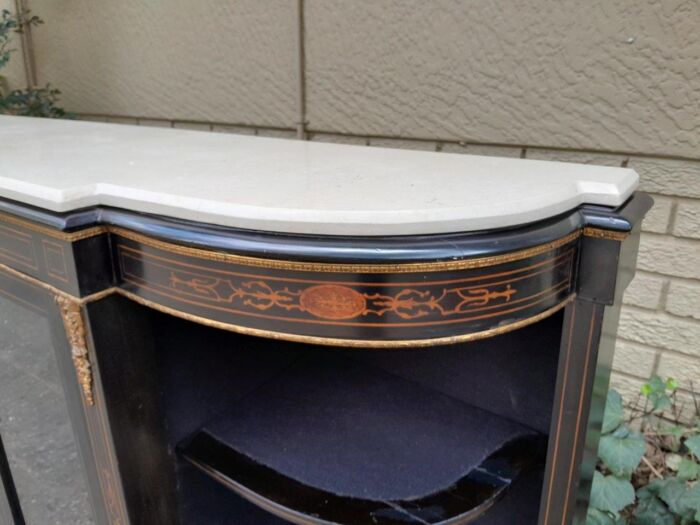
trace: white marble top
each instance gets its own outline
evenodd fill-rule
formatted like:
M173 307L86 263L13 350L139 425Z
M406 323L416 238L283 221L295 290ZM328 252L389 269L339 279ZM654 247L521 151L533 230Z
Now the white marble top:
M194 131L113 124L0 116L0 196L61 213L98 204L227 226L273 231L320 234L378 235L462 232L504 227L540 220L570 210L583 203L617 206L623 203L638 185L638 175L630 169L551 162L320 143Z

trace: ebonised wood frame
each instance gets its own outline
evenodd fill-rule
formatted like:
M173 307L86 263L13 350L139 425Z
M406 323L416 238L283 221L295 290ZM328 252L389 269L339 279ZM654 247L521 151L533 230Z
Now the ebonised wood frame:
M146 516L167 523L170 489L160 502L146 502L133 495L137 481L130 479L124 450L113 430L115 402L106 400L104 386L114 378L101 376L101 365L106 362L101 345L117 347L128 339L108 342L97 332L105 329L109 316L120 315L118 296L184 319L246 334L319 344L366 347L417 347L475 339L514 330L565 309L564 329L540 518L540 525L583 523L592 470L590 457L596 450L621 295L633 274L641 219L651 205L651 198L639 192L618 210L588 205L553 219L514 229L480 233L378 238L316 237L233 230L143 215L107 208L97 208L60 215L0 199L0 292L55 319L57 348L61 361L74 367L73 389L81 408L72 412L91 485L98 523L139 523Z
M379 238L293 236L217 228L139 215L111 209L95 209L59 216L0 200L0 208L15 214L0 214L0 264L84 301L95 294L118 293L175 315L248 334L325 344L360 346L424 346L484 337L533 322L563 307L574 295L580 237L600 236L619 241L628 235L631 224L624 213L641 205L641 197L632 200L617 214L593 206L523 228L485 233ZM601 224L606 216L610 230L591 225Z

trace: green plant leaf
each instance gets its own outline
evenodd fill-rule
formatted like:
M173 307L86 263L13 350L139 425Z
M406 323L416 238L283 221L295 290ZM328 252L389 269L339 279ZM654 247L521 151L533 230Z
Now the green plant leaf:
M611 434L602 436L600 440L598 452L599 457L603 461L614 475L624 477L629 477L639 463L646 450L646 445L643 438L640 434L630 431L627 427L623 426Z
M613 515L592 507L589 507L587 514L586 521L586 525L624 525L624 521L620 519L616 519Z
M700 516L700 484L691 487L687 483L676 477L659 480L654 480L645 487L640 488L637 493L638 503L635 512L635 525L654 525L658 524L691 525L697 525L697 521Z
M642 393L647 396L653 393L665 392L665 384L663 380L657 375L650 378L642 387Z
M674 516L666 506L659 498L648 492L649 497L641 498L635 510L635 525L676 525L676 521Z
M629 481L612 476L604 476L600 473L595 471L591 491L590 505L600 511L612 513L617 516L618 512L630 504L634 503L635 497L634 489L632 485Z
M655 486L652 481L649 485L639 488L636 495L639 500L647 499L651 498L658 497L659 487Z
M685 482L677 478L670 478L663 480L656 481L660 487L659 496L668 506L671 511L678 515L684 514L688 509L686 497L687 488Z
M678 426L673 426L671 427L667 427L663 428L663 433L665 433L673 436L679 439L683 436L686 430L684 427Z
M685 440L685 445L696 458L700 459L700 435L696 435Z
M648 382L643 385L641 391L649 400L652 404L652 410L656 412L661 412L672 405L671 399L667 394L667 390L673 391L678 384L671 378L664 382L659 376L653 376Z
M678 468L678 472L677 476L681 479L690 481L691 480L697 480L700 476L700 464L694 461L682 458Z
M653 403L653 410L656 412L661 412L672 406L672 402L669 396L663 393L649 396Z
M619 393L614 390L609 390L607 396L602 429L602 434L607 434L612 432L618 428L622 424L623 418L623 410L622 399Z
M680 519L680 525L697 525L697 522L694 518L694 513L691 511L687 511Z
M682 503L685 508L693 511L693 514L700 512L700 483L696 483L695 485L687 489L682 497Z

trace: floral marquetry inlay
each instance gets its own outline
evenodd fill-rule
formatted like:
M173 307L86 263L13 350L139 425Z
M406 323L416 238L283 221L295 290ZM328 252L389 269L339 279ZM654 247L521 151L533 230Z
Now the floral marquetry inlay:
M345 286L333 285L318 285L305 289L300 296L300 308L320 318L331 319L350 319L358 316L362 314L366 311L366 300L364 295L359 293L351 288Z
M506 259L504 263L488 268L403 272L394 274L345 271L344 267L335 272L318 272L314 269L250 267L226 260L201 259L181 253L175 254L122 239L118 246L120 279L126 291L150 302L163 301L169 309L184 310L188 314L256 330L274 325L280 332L286 330L308 336L352 338L362 329L362 339L371 340L376 337L417 340L450 334L453 326L460 326L460 330L482 330L535 315L566 301L571 292L576 238L571 238L568 245L552 246L549 252L537 253L529 259Z
M308 313L319 318L333 320L351 319L363 316L373 316L380 317L392 313L403 319L415 319L435 313L442 317L465 313L473 308L487 305L493 302L509 302L518 291L509 284L495 287L470 286L443 288L438 293L428 290L405 288L395 293L362 293L351 287L334 284L325 284L293 289L288 286L274 288L264 280L244 281L237 285L228 279L188 277L172 271L170 275L170 284L175 290L186 290L215 301L233 304L238 301L244 306L263 311L278 308L288 311L295 310Z

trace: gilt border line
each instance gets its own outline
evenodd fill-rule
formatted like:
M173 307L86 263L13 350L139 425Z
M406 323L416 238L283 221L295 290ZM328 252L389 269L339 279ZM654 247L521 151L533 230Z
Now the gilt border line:
M608 230L590 227L583 227L583 236L596 238L608 240L616 241L620 242L625 240L631 234L628 232L624 232Z
M185 272L195 274L203 270L217 275L242 277L247 278L309 284L332 284L348 286L376 286L391 287L437 285L455 284L472 282L483 283L484 279L489 279L509 275L523 274L534 268L543 267L551 262L554 268L564 263L564 259L571 259L575 250L574 246L564 252L547 259L539 261L531 265L486 275L470 276L426 282L422 280L388 282L345 279L320 281L316 278L311 277L301 278L253 273L243 273L246 271L236 271L208 266L201 266L189 261L167 258L152 252L140 250L123 243L117 243L117 252L120 264L124 257L138 258L133 253L148 259L174 263L181 268L185 267ZM489 281L488 285L506 284L508 280L494 283ZM542 274L550 269L540 270ZM194 267L195 271L186 269ZM163 266L162 262L157 264ZM200 276L210 276L201 274Z
M0 212L0 221L15 225L65 241L70 242L74 242L110 232L108 226L97 226L74 232L65 232L46 226L41 225L34 222L19 218L6 213Z
M0 271L9 274L36 286L40 287L57 296L68 298L81 306L115 294L120 295L142 305L169 315L207 326L241 334L286 341L353 348L418 348L467 342L496 336L516 330L550 317L573 301L577 295L573 292L561 302L533 316L487 330L465 334L437 338L404 340L374 340L338 338L293 334L252 328L218 321L181 311L144 298L126 290L116 287L109 288L88 296L77 298L53 286L0 263Z
M447 261L403 263L366 264L356 263L331 263L295 261L245 256L224 252L191 247L157 239L116 226L98 226L75 232L63 232L0 212L0 221L29 229L68 242L75 242L104 234L111 233L147 246L178 254L204 259L261 268L308 272L357 273L406 273L431 272L480 268L525 259L554 249L583 236L619 241L624 240L630 234L586 227L575 231L557 240L521 250L498 255Z
M397 273L415 273L473 269L517 261L548 252L575 240L581 236L581 229L556 240L529 248L499 255L447 261L385 264L339 263L321 263L258 258L185 246L159 240L121 228L113 227L110 232L127 239L168 252L202 259L260 268L321 273L374 273L378 274Z

